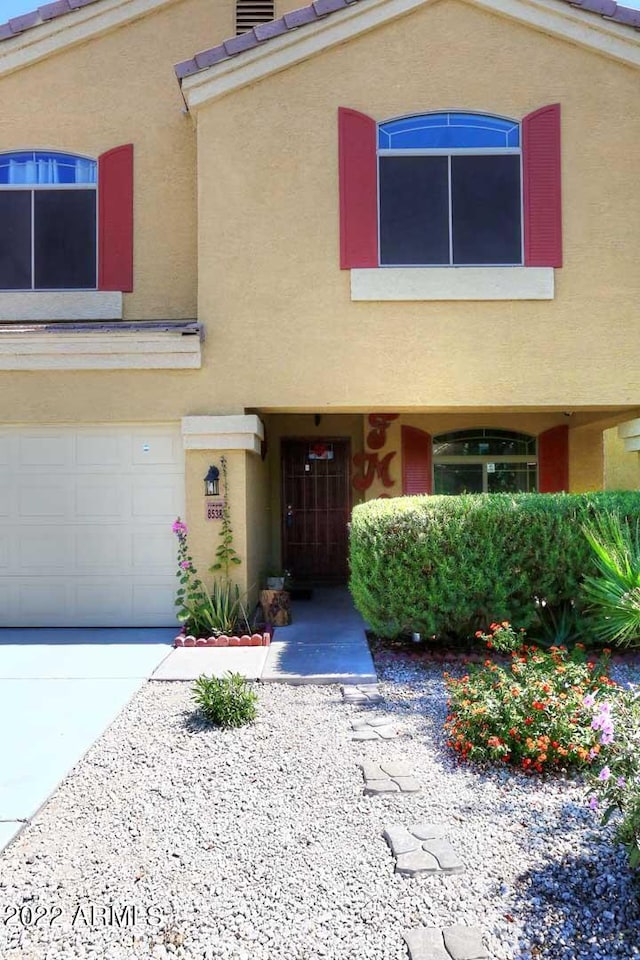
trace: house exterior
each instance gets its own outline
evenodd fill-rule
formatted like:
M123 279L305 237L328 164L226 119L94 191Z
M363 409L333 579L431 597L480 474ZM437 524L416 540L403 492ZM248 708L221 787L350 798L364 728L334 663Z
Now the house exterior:
M222 497L228 496L242 587L253 595L267 573L288 567L300 583L345 580L347 527L351 505L371 497L502 490L576 491L640 487L639 178L640 12L602 0L322 0L296 11L296 1L202 0L58 0L0 27L0 307L0 617L5 626L165 625L173 622L175 547L170 525L177 515L187 519L193 556L202 573L214 559ZM225 456L229 483L205 487Z

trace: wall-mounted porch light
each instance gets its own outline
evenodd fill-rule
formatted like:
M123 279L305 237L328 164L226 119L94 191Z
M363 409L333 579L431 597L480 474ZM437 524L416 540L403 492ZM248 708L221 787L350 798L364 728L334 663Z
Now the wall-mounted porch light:
M211 465L206 476L204 477L205 496L213 496L217 497L219 494L219 469L213 465Z

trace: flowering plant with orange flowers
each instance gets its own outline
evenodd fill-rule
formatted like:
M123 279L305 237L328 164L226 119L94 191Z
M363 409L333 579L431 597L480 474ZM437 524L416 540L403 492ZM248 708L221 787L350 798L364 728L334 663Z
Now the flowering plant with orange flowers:
M609 656L607 651L599 660L588 659L584 647L578 643L570 652L565 646L553 646L545 650L522 642L526 636L522 633L519 648L511 651L511 662L506 664L487 659L482 666L471 666L468 673L459 678L444 674L450 701L445 727L449 745L461 759L475 762L508 764L528 772L591 767L602 750L599 733L592 727L593 713L584 701L616 685L607 675Z

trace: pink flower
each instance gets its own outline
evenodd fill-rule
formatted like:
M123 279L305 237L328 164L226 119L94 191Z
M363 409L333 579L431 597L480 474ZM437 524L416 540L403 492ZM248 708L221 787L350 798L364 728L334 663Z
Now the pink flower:
M589 801L589 805L590 809L594 811L598 808L599 804L597 798L594 796L592 796Z
M187 533L187 526L178 517L177 520L173 523L172 527L172 531L179 536L184 534L185 536Z
M606 781L610 778L611 774L610 768L608 766L604 766L600 772L598 779L601 781Z
M622 777L618 777L617 781L617 785L619 788L623 788L626 786L626 782L625 778L621 776Z
M187 560L180 562L181 569L185 570L189 569L191 566L191 561Z
M595 698L593 694L589 694L584 697L583 701L583 705L588 708L594 707L595 703Z

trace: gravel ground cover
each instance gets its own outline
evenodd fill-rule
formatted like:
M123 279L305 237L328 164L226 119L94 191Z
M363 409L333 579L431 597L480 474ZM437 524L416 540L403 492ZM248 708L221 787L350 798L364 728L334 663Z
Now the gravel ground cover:
M234 960L407 960L401 932L415 926L477 925L483 930L494 960L616 960L640 955L640 903L626 861L584 803L584 787L570 780L541 780L498 771L480 773L458 765L444 747L441 729L446 707L441 664L425 664L382 653L377 657L386 703L365 708L368 716L394 715L412 734L391 741L351 742L350 720L364 711L342 703L338 687L259 686L259 721L251 727L225 732L208 729L192 719L189 683L148 683L55 794L38 817L0 858L0 955L3 960L125 960L147 956ZM382 834L385 825L426 821L446 823L449 839L467 867L465 874L414 879L393 875L394 862ZM360 760L408 762L422 785L421 793L363 797ZM617 666L618 680L640 680L637 666Z

